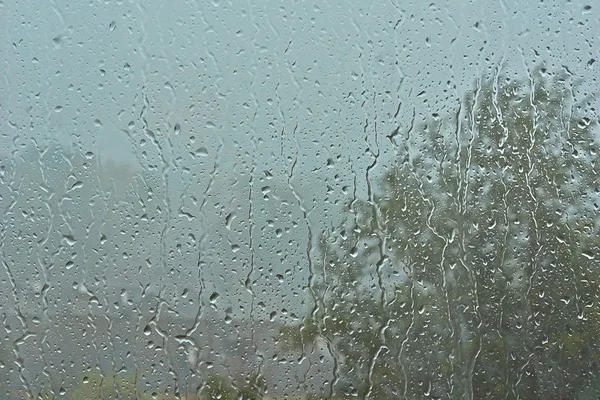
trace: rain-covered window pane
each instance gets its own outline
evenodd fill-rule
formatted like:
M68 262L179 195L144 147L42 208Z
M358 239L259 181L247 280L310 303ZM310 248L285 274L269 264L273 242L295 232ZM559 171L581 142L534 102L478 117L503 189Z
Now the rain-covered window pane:
M599 109L600 5L592 1L397 1L252 1L96 1L0 1L1 50L0 60L0 399L423 399L600 399L600 146Z

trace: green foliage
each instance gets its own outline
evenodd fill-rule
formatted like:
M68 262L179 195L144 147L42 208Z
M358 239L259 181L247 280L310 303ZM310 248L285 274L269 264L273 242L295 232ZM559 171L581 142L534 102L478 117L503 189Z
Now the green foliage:
M263 398L262 393L265 389L266 385L264 378L253 374L244 386L238 387L229 379L221 375L213 374L208 377L200 393L202 399L238 400L240 399L247 400L258 400Z
M318 329L311 316L307 316L304 320L304 324L297 326L281 326L279 333L279 345L283 351L288 351L302 348L304 343L313 343L318 336Z
M107 400L112 399L124 400L128 399L145 400L174 400L178 398L182 400L190 399L251 400L262 399L266 386L264 378L253 374L243 385L237 386L228 378L217 374L210 374L200 389L199 395L195 393L182 394L178 396L163 389L155 390L143 390L142 386L138 383L134 372L111 375L103 375L99 372L82 374L79 384L73 388L65 391L66 398L74 400L89 399ZM57 394L46 388L36 396L42 399L52 399L57 398Z
M202 391L202 398L211 399L215 399L219 398L222 400L237 400L238 398L237 391L226 378L218 375L212 375L207 380L206 385Z
M105 376L97 372L83 375L80 384L68 393L68 398L73 400L80 399L118 399L122 400L138 398L138 393L136 389L136 377L134 373L118 374Z
M517 82L503 77L481 82L452 118L443 120L436 116L405 132L404 139L394 139L399 162L382 176L365 199L350 199L346 208L349 223L322 237L323 264L316 267L318 276L312 290L318 294L314 310L306 317L301 327L286 327L281 331L283 348L304 349L320 337L332 344L338 367L333 394L383 399L432 397L573 399L598 384L600 354L599 273L597 256L599 252L600 173L598 123L586 115L593 113L590 97L572 105L570 81L561 77L550 78L545 68L538 68L527 81Z

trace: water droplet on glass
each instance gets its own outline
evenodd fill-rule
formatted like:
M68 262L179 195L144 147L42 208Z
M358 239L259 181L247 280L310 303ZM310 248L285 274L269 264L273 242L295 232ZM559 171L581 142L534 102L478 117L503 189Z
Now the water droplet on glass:
M211 304L215 304L219 296L219 293L215 292L213 292L210 297L209 299Z

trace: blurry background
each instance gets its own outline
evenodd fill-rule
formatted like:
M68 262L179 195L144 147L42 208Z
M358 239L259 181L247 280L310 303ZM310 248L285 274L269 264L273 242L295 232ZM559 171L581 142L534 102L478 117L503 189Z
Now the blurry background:
M4 40L0 53L0 284L0 397L10 399L241 398L557 398L598 398L600 344L596 336L600 310L595 288L599 282L598 91L600 12L592 1L530 1L364 2L358 1L286 2L270 1L179 1L1 2L0 17Z

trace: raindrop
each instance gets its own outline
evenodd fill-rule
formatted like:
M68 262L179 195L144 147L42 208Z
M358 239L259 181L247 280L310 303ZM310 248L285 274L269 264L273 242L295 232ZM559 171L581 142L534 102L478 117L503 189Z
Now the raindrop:
M75 245L77 242L77 240L71 235L64 235L63 237L68 245L71 246Z
M215 304L219 296L219 293L215 292L213 292L210 297L209 299L211 304Z

